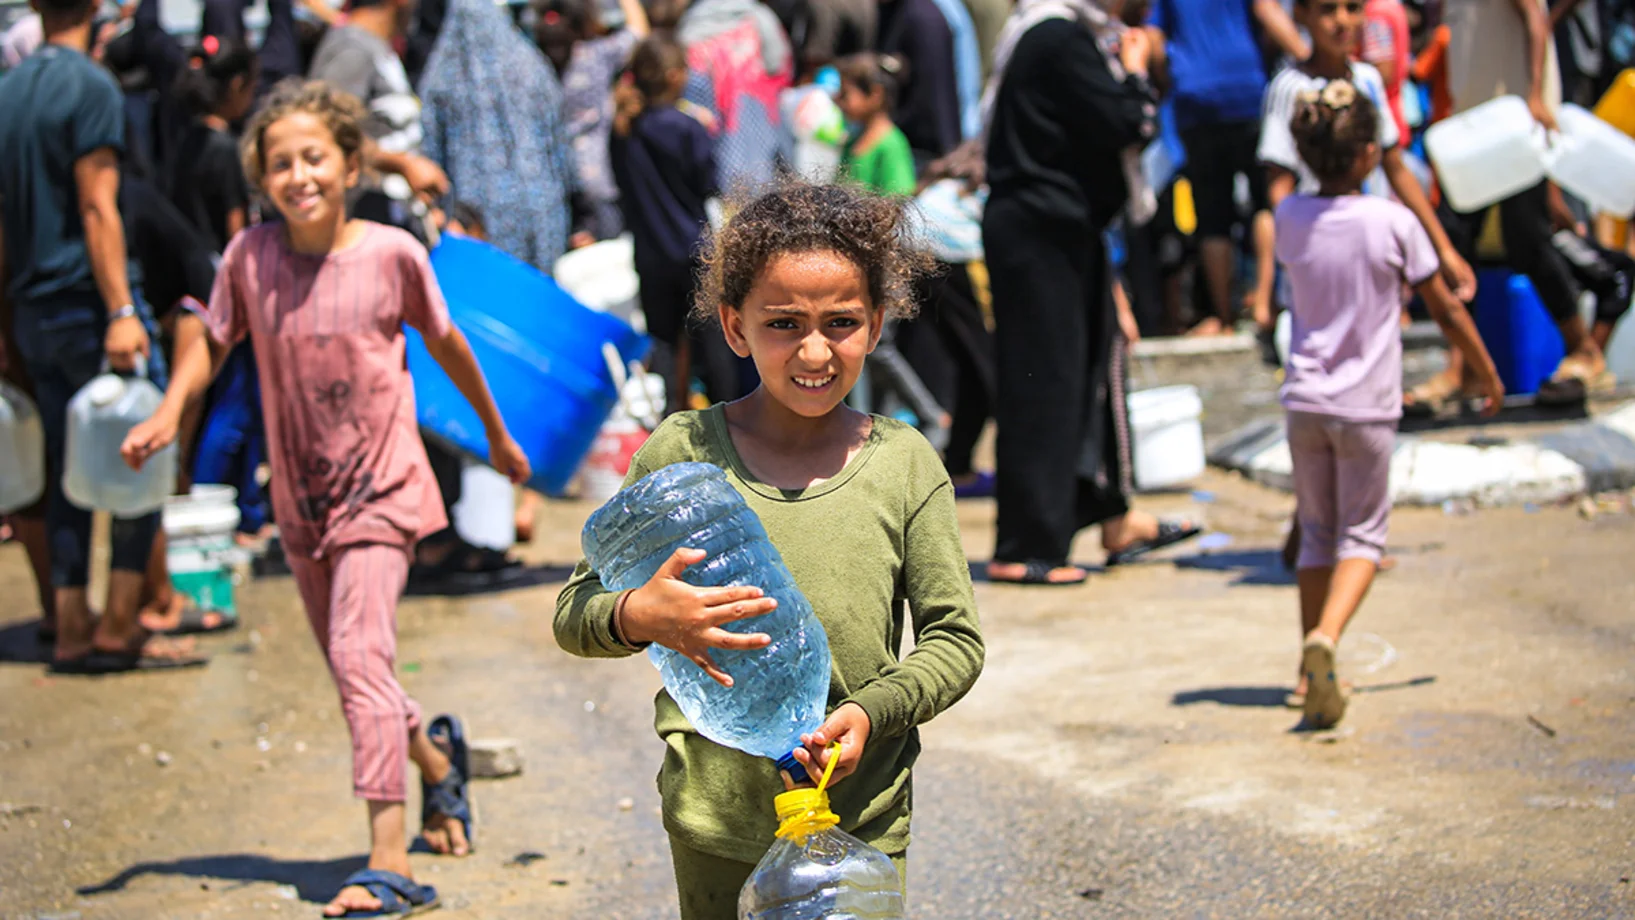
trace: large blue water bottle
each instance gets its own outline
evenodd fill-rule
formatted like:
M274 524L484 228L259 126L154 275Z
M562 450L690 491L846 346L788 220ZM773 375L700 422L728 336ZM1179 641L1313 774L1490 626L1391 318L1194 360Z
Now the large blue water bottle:
M803 775L792 755L801 735L822 725L829 686L831 659L826 634L758 519L718 467L703 463L680 463L658 470L623 490L590 517L581 536L585 555L607 588L618 591L642 587L678 548L702 549L707 559L685 571L684 580L699 587L755 586L779 602L772 613L723 625L728 632L769 634L771 645L754 651L712 650L712 658L735 681L731 689L721 686L692 661L670 649L655 644L648 651L668 691L696 729L712 741L779 762L779 767Z

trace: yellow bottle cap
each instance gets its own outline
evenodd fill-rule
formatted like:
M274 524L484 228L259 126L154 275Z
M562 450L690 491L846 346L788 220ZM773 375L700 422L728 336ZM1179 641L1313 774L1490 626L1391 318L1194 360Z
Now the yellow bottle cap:
M826 789L839 758L842 747L838 742L833 745L829 762L817 787L790 790L776 796L774 802L775 811L780 823L776 837L799 841L813 833L838 825L840 819L832 812Z
M806 788L785 792L776 796L774 804L780 824L776 834L782 839L801 840L815 832L836 826L839 822L839 817L832 812L826 791L814 788Z

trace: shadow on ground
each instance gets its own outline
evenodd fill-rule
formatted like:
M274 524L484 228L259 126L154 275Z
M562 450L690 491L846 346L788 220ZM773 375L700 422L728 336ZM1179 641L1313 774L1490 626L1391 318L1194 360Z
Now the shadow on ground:
M37 633L40 621L37 617L26 620L13 622L0 627L0 663L42 664L49 662L50 644L40 642Z
M350 874L365 867L367 859L361 856L326 861L282 860L251 854L229 855L192 857L167 862L141 863L130 867L105 882L76 889L80 896L91 896L121 891L133 880L147 875L180 876L250 883L259 882L294 886L302 900L323 905L332 898Z
M1284 700L1292 688L1285 686L1245 686L1208 688L1175 693L1171 699L1171 706L1183 706L1209 702L1225 706L1242 707L1281 708L1284 704Z
M1229 584L1233 586L1284 586L1296 584L1294 575L1283 568L1280 548L1207 553L1175 558L1174 563L1177 567L1184 568L1235 573L1235 577Z

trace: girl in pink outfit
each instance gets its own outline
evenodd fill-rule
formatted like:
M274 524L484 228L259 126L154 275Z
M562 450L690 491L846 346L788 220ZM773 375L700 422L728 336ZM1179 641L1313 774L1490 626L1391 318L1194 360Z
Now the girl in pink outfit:
M211 339L177 354L175 377L159 411L129 434L123 453L134 467L173 440L182 409L201 393L231 347L248 336L258 361L272 473L275 519L312 628L329 662L352 738L354 794L368 802L372 844L368 868L352 875L325 911L331 917L393 913L436 904L436 891L412 881L405 826L406 760L414 760L422 777L422 834L435 852L465 856L471 849L472 823L463 730L455 717L440 716L428 725L395 678L395 613L415 542L448 524L417 429L412 384L406 370L404 325L412 326L488 427L492 465L519 484L530 476L528 461L508 434L464 337L452 324L423 247L401 229L347 218L346 193L359 177L363 111L359 101L319 83L285 82L274 91L243 136L244 169L284 218L238 233L223 255L205 319Z
M1435 247L1411 211L1388 199L1362 194L1363 183L1379 162L1378 119L1385 116L1347 80L1336 80L1299 97L1290 127L1300 156L1321 183L1317 195L1291 195L1276 209L1276 256L1288 273L1292 291L1292 342L1281 398L1285 406L1301 534L1298 571L1303 647L1300 688L1307 727L1330 728L1343 717L1347 703L1336 676L1335 645L1370 587L1384 548L1390 507L1389 468L1401 406L1400 288L1405 282L1416 289L1452 344L1476 363L1491 414L1503 399L1502 383L1466 311L1442 279Z

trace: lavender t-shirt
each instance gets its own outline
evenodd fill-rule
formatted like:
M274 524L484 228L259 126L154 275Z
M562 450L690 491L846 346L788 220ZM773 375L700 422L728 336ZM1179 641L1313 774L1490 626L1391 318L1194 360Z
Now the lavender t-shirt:
M1440 267L1433 245L1412 212L1391 200L1363 195L1328 197L1290 195L1276 211L1276 256L1287 272L1292 292L1292 339L1281 399L1287 409L1358 421L1390 421L1401 417L1402 351L1399 322L1402 284L1418 285Z

